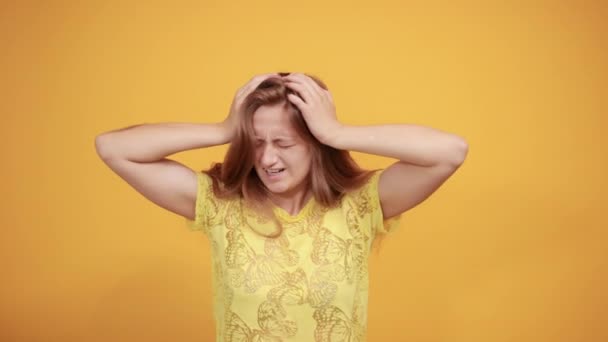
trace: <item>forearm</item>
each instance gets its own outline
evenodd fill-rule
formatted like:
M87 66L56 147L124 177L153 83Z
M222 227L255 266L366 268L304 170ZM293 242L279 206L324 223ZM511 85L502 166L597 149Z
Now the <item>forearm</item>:
M398 124L394 125L362 126L343 125L326 143L335 148L395 158L405 162L422 166L434 166L442 164L460 165L465 159L468 148L466 141L457 135L441 131L430 127L408 124Z
M228 129L221 123L206 124L190 123L145 123L103 133L97 136L95 142L97 152L101 158L122 158L137 162L152 162L160 160L175 153L193 149L225 144L229 142L231 138Z

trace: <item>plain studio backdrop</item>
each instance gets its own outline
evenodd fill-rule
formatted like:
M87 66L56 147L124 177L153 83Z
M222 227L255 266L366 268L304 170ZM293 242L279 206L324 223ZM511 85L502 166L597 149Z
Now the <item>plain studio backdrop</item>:
M368 341L475 342L593 342L608 341L608 249L606 184L608 147L608 5L602 1L342 1L17 1L0 3L0 97L3 192L0 237L0 341L40 341L213 341L210 251L205 235L187 230L184 219L149 202L103 164L95 152L94 137L101 132L141 123L168 122L217 122L224 119L236 90L255 74L283 71L312 73L326 82L334 97L339 121L355 125L406 123L426 125L461 135L469 144L469 156L458 172L424 203L404 215L399 230L387 237L372 258ZM179 153L171 157L199 171L222 158L227 146ZM354 153L356 160L366 168L386 167L394 160Z

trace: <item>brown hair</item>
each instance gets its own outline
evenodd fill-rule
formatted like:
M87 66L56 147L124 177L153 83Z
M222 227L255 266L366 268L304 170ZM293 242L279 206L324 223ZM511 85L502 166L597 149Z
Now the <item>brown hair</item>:
M286 86L282 77L290 73L279 73L280 76L271 76L262 82L244 100L242 106L242 112L238 113L239 122L235 136L232 140L223 162L213 164L210 169L201 171L209 175L213 181L213 193L220 198L227 198L235 196L243 197L246 203L258 208L272 218L279 228L276 233L265 237L278 237L282 231L281 225L271 213L268 204L268 190L258 176L254 167L255 159L253 121L253 116L257 109L264 105L282 105L296 131L309 146L312 155L311 168L308 179L315 200L322 205L328 207L335 207L346 192L359 188L371 177L373 171L361 169L346 150L339 150L318 141L309 130L299 109L288 99L287 94L299 95ZM316 82L321 88L328 90L327 86L315 76L306 74Z

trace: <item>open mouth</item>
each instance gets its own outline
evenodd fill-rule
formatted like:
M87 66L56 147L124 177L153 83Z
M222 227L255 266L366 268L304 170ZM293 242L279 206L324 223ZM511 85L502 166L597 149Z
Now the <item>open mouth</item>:
M286 169L284 168L280 168L282 169L267 169L266 172L269 175L277 175L281 173Z

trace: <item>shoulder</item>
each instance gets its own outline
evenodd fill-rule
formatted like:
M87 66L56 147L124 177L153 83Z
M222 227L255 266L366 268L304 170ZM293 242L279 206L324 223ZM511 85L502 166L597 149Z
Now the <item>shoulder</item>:
M209 228L217 224L217 220L221 217L220 213L225 212L236 202L240 202L239 197L226 197L218 196L221 187L220 182L204 171L195 171L197 182L196 200L194 206L194 218L187 218L188 226L192 229L197 230L201 229L206 232Z
M355 190L351 192L352 195L357 196L366 196L377 195L377 192L381 174L383 170L381 169L375 169L373 170L369 170L364 173L360 178L358 186Z
M355 205L362 206L371 207L371 209L379 208L380 204L378 192L378 187L381 173L384 170L380 169L370 170L360 177L358 186L352 190L347 192L344 197L345 201L354 202Z

